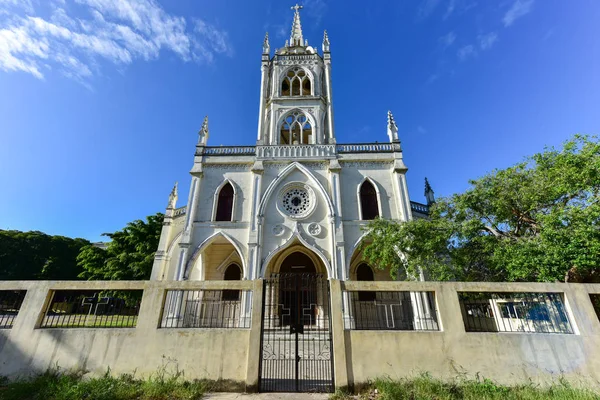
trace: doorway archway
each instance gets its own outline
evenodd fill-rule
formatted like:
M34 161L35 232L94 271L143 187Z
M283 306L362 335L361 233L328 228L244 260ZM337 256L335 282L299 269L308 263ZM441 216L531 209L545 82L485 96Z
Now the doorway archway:
M286 256L281 263L279 270L279 274L298 273L307 273L316 274L317 270L314 261L306 253L298 251L294 251L294 252Z

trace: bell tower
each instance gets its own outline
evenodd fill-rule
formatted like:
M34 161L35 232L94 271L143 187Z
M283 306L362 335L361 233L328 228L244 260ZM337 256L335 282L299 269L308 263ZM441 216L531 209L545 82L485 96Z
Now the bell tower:
M261 90L257 145L276 145L281 146L296 145L334 144L335 140L333 125L333 115L331 93L331 63L329 39L325 31L322 45L323 55L318 54L317 50L309 45L303 35L300 14L302 6L296 5L292 8L294 15L290 38L283 47L276 50L271 58L269 38L267 33L263 43Z

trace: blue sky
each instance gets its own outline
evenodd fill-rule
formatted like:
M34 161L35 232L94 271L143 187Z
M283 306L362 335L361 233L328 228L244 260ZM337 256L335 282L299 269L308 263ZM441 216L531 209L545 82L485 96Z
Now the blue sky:
M261 47L265 31L270 33L272 49L283 45L291 27L293 2L281 0L248 1L60 0L0 0L0 229L36 230L99 241L101 233L120 229L129 221L164 210L173 182L180 181L180 205L186 202L197 132L205 115L210 117L210 145L253 144L256 136ZM427 175L438 197L465 190L469 180L497 168L506 167L547 146L558 146L575 133L598 134L600 125L600 2L593 0L470 0L376 1L305 0L302 21L305 39L320 48L324 28L329 32L332 50L335 121L338 142L386 141L386 111L392 109L400 131L412 200L423 201L423 179Z

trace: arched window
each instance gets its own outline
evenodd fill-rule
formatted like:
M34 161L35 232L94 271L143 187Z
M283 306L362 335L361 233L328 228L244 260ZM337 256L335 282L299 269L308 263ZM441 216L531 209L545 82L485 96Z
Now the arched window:
M297 67L288 71L285 77L282 82L281 87L281 96L308 96L312 94L311 91L312 86L311 83L310 78L302 68Z
M379 208L376 189L373 185L369 180L365 180L362 184L360 188L360 204L362 217L361 220L373 220L379 216Z
M361 263L356 270L356 281L374 281L374 275L373 271L369 265L365 263ZM358 291L358 301L376 301L376 292L372 291Z
M217 207L215 218L215 221L232 221L233 208L234 198L234 190L232 185L228 181L221 189L218 196Z
M282 123L280 133L280 144L284 145L299 144L312 144L312 128L306 116L301 111L295 111L287 116Z
M241 280L241 270L238 265L234 264L230 264L227 268L224 275L224 280L226 281L237 280ZM240 297L240 290L223 290L222 299L224 301L239 301Z

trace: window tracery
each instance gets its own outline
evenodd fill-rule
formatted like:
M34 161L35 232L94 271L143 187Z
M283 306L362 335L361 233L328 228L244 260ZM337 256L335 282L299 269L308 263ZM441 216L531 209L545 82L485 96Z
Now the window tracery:
M304 69L297 67L289 70L283 80L281 86L281 96L308 96L312 94L312 84L310 78L304 70Z
M312 144L312 127L308 119L304 113L300 111L294 111L285 117L284 121L282 123L280 133L280 144L284 145L299 144Z

